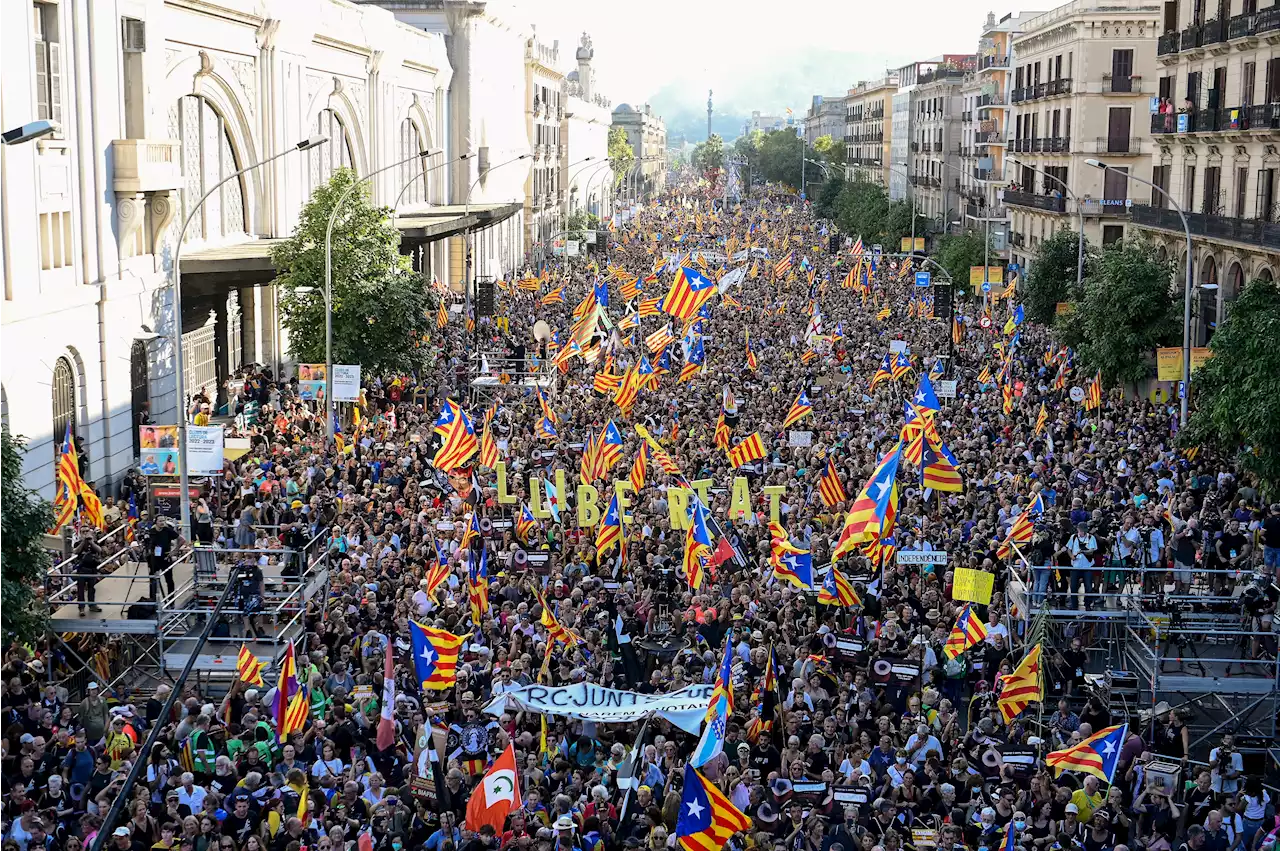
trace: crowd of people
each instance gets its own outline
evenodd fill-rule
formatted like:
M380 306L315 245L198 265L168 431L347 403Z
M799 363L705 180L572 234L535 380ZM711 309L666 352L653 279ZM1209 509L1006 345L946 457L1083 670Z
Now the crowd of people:
M193 513L193 539L226 550L281 551L237 559L236 630L250 641L273 627L260 616L264 592L308 567L290 555L318 539L332 566L329 592L307 602L295 665L310 704L303 729L279 738L272 679L205 694L191 681L166 715L167 686L148 696L109 695L95 682L78 701L46 682L43 659L16 647L4 665L4 851L78 851L93 844L132 764L145 764L104 844L118 851L404 851L553 851L659 850L679 845L683 773L699 738L666 721L617 724L525 711L483 712L493 698L538 682L551 687L588 683L650 695L716 682L724 655L731 656L733 700L720 755L699 768L751 821L727 846L782 851L937 849L1196 849L1262 851L1276 847L1276 802L1227 734L1207 753L1194 753L1179 711L1124 718L1085 684L1096 668L1075 622L1045 642L1044 700L1007 723L995 703L1002 683L1028 650L1028 611L1014 612L1013 584L1026 589L1025 607L1114 608L1135 597L1154 607L1174 598L1247 596L1250 628L1270 630L1280 552L1280 506L1262 504L1257 484L1227 461L1176 449L1177 405L1112 393L1087 415L1068 391L1085 383L1045 330L1025 323L1006 335L1007 301L955 301L969 322L950 323L916 295L908 262L883 255L862 289L844 287L855 249L793 196L769 193L729 206L682 186L611 231L606 257L561 261L537 287L502 287L497 320L481 318L477 338L510 380L475 398L460 381L473 333L455 317L428 343L435 360L418 376L369 376L358 419L345 411L339 445L326 446L323 412L289 382L255 370L228 395L251 451L228 467ZM817 573L830 564L850 504L902 429L904 402L925 374L958 380L934 419L963 479L962 492L931 492L904 462L892 538L898 552L945 551L946 562L910 564L859 550L835 560L860 595L858 605L818 605L815 592L773 575L770 487L789 547L809 553ZM629 508L621 545L599 555L596 528L578 529L574 509L583 445L613 422L624 440L617 461L598 481L602 507L637 459L641 424L681 471L665 473L653 458ZM746 278L714 297L698 329L675 322L665 358L644 342L671 318L637 308L669 288L679 259L716 277L718 262L698 261L698 251L745 255ZM448 397L467 409L478 435L488 418L514 503L500 502L497 471L470 457L470 475L436 471L437 417ZM695 589L683 568L685 533L671 524L672 488L679 481L711 480L707 508L728 548ZM467 805L489 761L513 746L521 800L500 827L467 825ZM1111 781L1046 767L1044 755L1126 721L1131 725ZM452 687L424 692L415 675L410 621L466 637ZM953 659L943 649L965 605L951 594L958 567L993 575L991 602L971 607L986 636ZM554 363L574 324L573 310L600 279L609 289L598 353ZM659 374L624 413L596 383L602 370L622 375L645 353ZM566 472L559 518L522 523L532 476L547 482ZM766 456L735 469L715 437L721 418L735 440L759 433ZM387 645L395 660L394 743L377 747ZM473 612L468 576L477 547L488 555L488 605ZM910 372L870 387L893 340L912 358ZM1030 541L1002 553L1014 522L1034 503L1043 506ZM749 517L730 520L734 476L749 479ZM681 381L687 339L700 331L705 363ZM833 467L848 498L828 505L819 479ZM813 410L788 429L782 426L802 391ZM551 380L543 399L520 382L529 374ZM581 641L556 640L542 609ZM470 515L498 522L470 541ZM1149 769L1155 759L1178 766L1171 782ZM188 544L164 524L168 557ZM1249 652L1274 659L1275 645L1262 637ZM624 306L623 281L643 290ZM554 332L535 340L538 319Z

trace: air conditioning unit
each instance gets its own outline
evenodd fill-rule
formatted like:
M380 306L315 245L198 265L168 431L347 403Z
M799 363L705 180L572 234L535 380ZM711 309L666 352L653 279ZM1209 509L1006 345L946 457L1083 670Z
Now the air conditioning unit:
M125 17L127 18L122 18L122 48L124 53L141 53L146 51L146 26L145 21Z

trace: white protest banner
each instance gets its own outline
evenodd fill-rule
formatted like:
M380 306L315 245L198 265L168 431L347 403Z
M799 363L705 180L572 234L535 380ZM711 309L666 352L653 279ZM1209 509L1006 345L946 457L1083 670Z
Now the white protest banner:
M788 434L788 445L792 447L808 447L812 445L813 439L813 431L803 431L791 430Z
M945 398L956 398L957 392L957 380L953 379L948 380L945 379L934 382L936 396L940 399Z
M728 290L732 286L741 286L742 281L745 280L747 273L747 267L743 266L730 271L723 276L718 283L718 291L722 294Z
M906 340L898 340L890 340L889 349L891 353L904 353L908 352L908 345Z
M913 565L948 565L948 553L944 551L898 551L895 555L896 564Z
M223 469L224 431L222 425L210 426L200 426L188 425L187 430L187 471L189 475L212 475L220 473Z
M638 721L653 713L693 735L697 735L705 718L708 704L714 685L695 685L672 693L651 695L612 689L594 683L580 683L562 687L531 685L498 695L484 707L484 713L497 716L504 712L525 711L604 723L626 723Z
M353 402L359 400L361 377L361 365L348 365L334 364L332 377L333 391L333 400L338 401Z

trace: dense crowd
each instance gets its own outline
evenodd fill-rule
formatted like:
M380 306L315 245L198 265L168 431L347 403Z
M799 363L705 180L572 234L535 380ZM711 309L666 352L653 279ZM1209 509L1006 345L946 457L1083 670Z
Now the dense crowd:
M193 538L225 550L266 550L238 560L232 629L248 638L267 633L262 597L315 557L293 558L315 539L333 566L329 594L308 602L296 663L311 709L303 730L278 740L271 678L212 697L190 683L165 717L166 686L147 696L109 695L95 682L78 703L46 681L42 660L16 648L4 667L4 849L73 851L90 846L132 763L146 764L106 842L117 851L361 851L521 849L581 851L676 847L684 766L699 739L668 722L604 724L527 712L483 713L492 698L531 684L591 683L651 695L714 682L728 646L735 698L721 754L701 769L752 822L729 846L773 851L995 849L1007 838L1024 849L1272 849L1276 840L1276 804L1227 734L1206 754L1192 753L1184 716L1175 710L1124 719L1085 685L1098 668L1073 625L1044 646L1044 700L1007 724L995 703L1001 684L1027 651L1027 611L1011 612L1015 583L1031 608L1120 608L1126 601L1238 597L1249 628L1270 631L1280 550L1280 506L1262 504L1257 485L1227 462L1175 449L1176 405L1110 393L1087 415L1068 390L1086 383L1043 329L1022 323L1015 342L1003 329L1009 304L955 300L969 320L956 329L920 301L902 261L882 257L865 293L841 286L853 261L849 240L833 254L829 226L786 195L766 195L736 207L674 192L612 232L607 258L562 260L536 293L513 284L499 291L500 322L482 318L477 339L513 380L476 399L458 391L472 334L456 316L427 343L434 360L420 375L369 378L358 418L344 411L340 447L326 448L323 412L298 398L297 383L258 369L187 411L195 418L224 403L252 444L193 509ZM772 576L769 486L780 487L780 526L819 570L829 564L851 500L827 506L817 486L830 460L851 499L899 436L905 403L924 374L959 380L935 419L964 479L963 492L928 492L904 463L893 540L898 552L946 551L946 564L906 564L858 551L837 561L861 597L856 607L817 605L814 593ZM709 508L732 551L692 590L682 567L685 533L671 528L669 489L678 480L652 463L630 509L623 548L598 556L595 531L572 522L582 443L613 421L624 439L618 462L599 483L603 507L638 455L641 423L690 480L710 479ZM662 256L749 247L771 256L738 262L752 273L712 301L701 328L706 365L685 382L681 343L669 346L670 369L624 413L594 383L600 370L627 371L666 318L649 314L627 329L617 269L643 285L637 301L665 293L673 268L648 281ZM449 396L466 407L479 434L487 407L514 504L500 503L496 473L473 458L473 478L436 472L436 417ZM469 829L465 815L481 772L513 744L522 802L500 828ZM410 620L466 637L453 688L424 693L414 675ZM1046 768L1044 754L1126 720L1131 726L1112 780ZM552 366L579 303L599 277L611 279L600 355ZM993 575L991 604L973 606L986 637L954 659L942 652L963 605L951 595L957 567ZM488 608L474 621L463 540L471 512L499 524L474 544L489 551ZM543 520L517 535L531 474L550 481L563 469L562 523ZM735 470L713 438L724 408L734 440L758 432L767 457ZM376 746L386 646L396 658L395 742ZM162 521L137 556L158 573L188 542ZM910 373L868 389L893 339L904 342L914 361ZM1044 506L1031 541L1002 555L1011 526L1036 498ZM552 378L553 437L542 426L548 411L519 381L528 372ZM748 478L752 517L730 523L733 476ZM581 643L555 642L541 616L544 604ZM1154 758L1180 766L1175 789L1146 770ZM781 426L802 390L813 412L786 430ZM1260 637L1248 652L1274 659L1275 645ZM777 277L774 263L790 251L795 269ZM154 726L162 732L149 753L138 749ZM885 664L917 672L907 680L885 674ZM440 560L450 571L441 585L429 578ZM539 318L555 337L534 339ZM563 283L564 302L543 303ZM776 701L761 694L776 679Z

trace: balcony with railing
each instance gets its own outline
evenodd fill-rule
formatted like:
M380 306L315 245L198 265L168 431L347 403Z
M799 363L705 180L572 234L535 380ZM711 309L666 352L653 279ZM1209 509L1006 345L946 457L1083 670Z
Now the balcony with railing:
M1086 198L1078 201L1079 212L1085 216L1113 218L1120 217L1128 217L1131 201L1124 199L1100 199Z
M1132 137L1097 137L1087 144L1088 152L1104 156L1136 156L1148 152L1143 144L1143 139Z
M1004 107L1009 105L1008 97L1006 92L997 92L990 94L983 94L978 97L976 105L979 108L997 108Z
M1142 75L1133 75L1131 76L1108 76L1103 80L1101 90L1103 94L1142 94Z
M965 111L961 113L961 119L962 123L970 123L973 119L973 111Z
M993 182L1001 179L1000 173L993 169L974 168L972 171L972 176L975 181L984 182Z
M1230 18L1228 22L1228 40L1251 37L1256 35L1256 30L1257 14L1242 14Z
M1062 196L1047 195L1005 189L1003 199L1006 205L1024 207L1050 213L1061 214L1066 212L1065 200Z
M980 57L978 63L978 70L981 71L993 68L1008 68L1010 64L1010 56L1006 54Z
M1179 42L1179 48L1180 52L1186 52L1202 48L1203 44L1203 30L1201 25L1197 24L1192 24L1182 30Z
M974 142L979 145L1002 144L1004 139L1003 131L997 130L978 132L974 134Z
M1001 206L989 207L985 205L972 203L966 203L964 210L966 217L981 220L1003 220L1007 218L1007 211L1005 207Z
M1035 141L1040 145L1036 152L1047 153L1069 153L1071 149L1070 141L1070 137L1062 136L1055 136L1053 137L1044 137Z
M1179 53L1180 49L1180 33L1176 32L1171 32L1158 37L1157 42L1157 56L1173 55Z
M1193 237L1199 236L1211 239L1230 241L1280 251L1280 222L1273 222L1260 219L1247 219L1192 212L1186 212L1187 225ZM1135 204L1131 207L1132 220L1136 225L1183 234L1182 221L1176 211L1147 205Z
M1260 35L1280 29L1280 6L1273 5L1258 12L1256 18L1255 25L1256 33Z
M1220 20L1216 18L1206 21L1202 26L1202 45L1206 47L1227 41L1228 37L1229 21L1225 19Z

